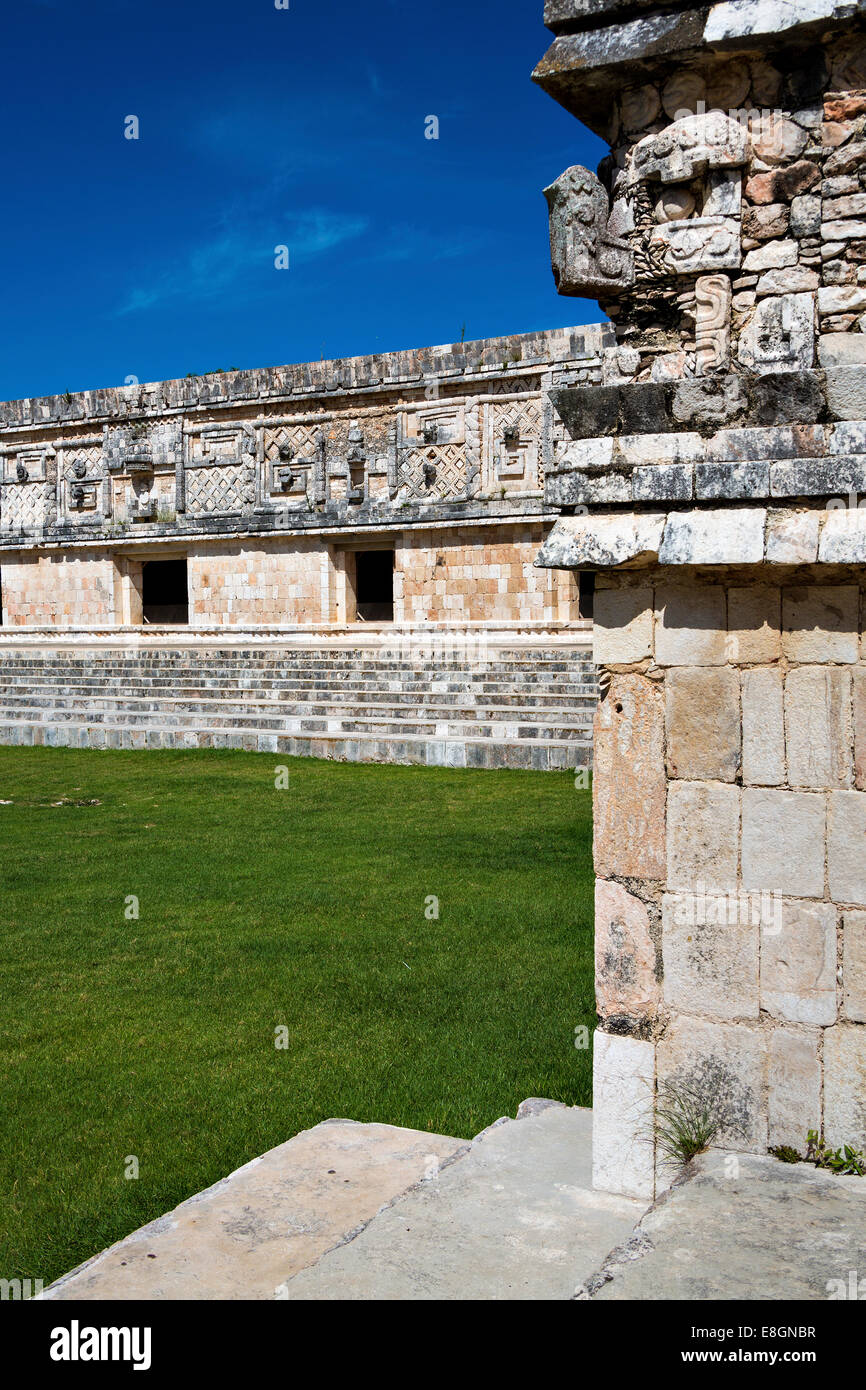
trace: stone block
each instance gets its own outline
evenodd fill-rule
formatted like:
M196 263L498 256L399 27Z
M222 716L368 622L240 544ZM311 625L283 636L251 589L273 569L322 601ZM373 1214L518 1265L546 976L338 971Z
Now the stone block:
M829 903L776 898L778 920L762 931L760 979L762 1009L777 1018L792 1022L826 1027L835 1023L837 1016L836 981L836 908Z
M818 291L818 307L821 314L830 315L849 313L862 313L866 308L866 287L858 286L827 286ZM862 235L866 238L866 223ZM842 224L836 224L837 228Z
M738 787L714 783L676 782L670 783L668 799L667 868L667 887L693 892L703 890L725 893L736 886L737 877L740 794Z
M642 502L667 501L691 501L694 494L694 470L691 464L661 463L650 466L637 467L633 474L633 496L635 501Z
M799 248L797 242L791 239L783 240L779 239L766 242L748 253L744 258L742 269L744 273L759 273L770 269L796 266L799 256Z
M667 764L670 777L693 781L714 780L734 782L740 769L740 703L739 680L737 672L727 667L699 668L672 668L665 683L666 697Z
M826 390L828 407L832 417L841 420L859 420L866 419L866 365L828 368L826 375Z
M751 391L755 424L765 426L792 424L797 426L816 421L822 416L824 409L823 381L815 371L805 371L792 376L788 371L766 371L751 381Z
M846 1019L858 1022L866 1022L866 911L847 911L843 918L843 1014Z
M705 444L701 435L695 432L677 432L673 433L650 433L643 435L620 435L616 441L616 460L634 466L657 466L665 464L683 464L701 461L705 453Z
M820 336L818 352L820 365L826 368L842 367L861 364L866 364L866 334L858 333L825 333Z
M866 790L866 671L858 667L853 673L853 709L854 731L854 776L855 786L861 790Z
M827 852L830 896L834 902L866 905L866 792L852 790L829 792Z
M781 589L775 586L757 584L745 586L734 586L728 592L728 630L727 647L729 659L737 664L765 663L777 660L781 655Z
M761 241L769 238L784 237L790 225L791 212L786 204L779 203L760 206L745 207L743 213L743 231L745 235ZM820 206L820 200L816 200Z
M793 266L787 269L767 270L760 278L757 288L757 296L783 296L790 298L819 289L820 277L817 271L801 266Z
M656 659L660 665L723 665L726 661L726 605L724 589L719 585L663 585L657 590Z
M665 894L662 905L664 989L665 1003L673 1010L695 1016L708 1016L729 1021L741 1018L757 1019L759 1015L759 920L753 920L750 903L736 894L717 896L700 891L686 894Z
M664 1038L657 1046L657 1072L659 1083L670 1081L705 1098L721 1124L716 1144L722 1147L765 1154L767 1145L768 1125L765 1099L766 1035L757 1025L727 1023L682 1015L674 1018Z
M538 568L612 568L627 564L651 563L657 561L666 517L659 513L562 516L547 536L535 563Z
M807 663L855 663L858 655L859 591L856 586L832 585L791 588L783 591L783 652L789 660Z
M770 495L769 467L766 462L714 462L697 465L695 471L695 496L700 500L764 499Z
M766 513L763 509L730 508L714 510L686 512L673 512L669 514L659 555L659 563L674 565L756 564L763 560Z
M817 511L783 512L769 511L768 518L766 549L766 561L773 564L789 564L814 563L817 558L820 518L821 514Z
M654 1194L654 1156L652 1134L655 1074L655 1045L648 1041L596 1031L594 1039L593 1074L593 1185L596 1189L651 1200Z
M781 498L832 496L843 497L850 491L859 492L866 491L866 460L861 456L838 456L831 457L811 458L778 461L770 466L771 491L774 498Z
M783 679L781 671L770 669L754 669L743 672L742 701L742 769L744 785L782 786L786 779L783 704Z
M615 589L598 588L595 595L593 629L593 659L597 665L626 664L640 662L652 655L654 614L652 588L624 588Z
M660 995L660 985L656 977L656 948L651 936L648 910L644 903L616 882L598 879L595 888L595 948L596 996L599 1015L604 1019L615 1017L644 1018L655 1016Z
M815 335L815 318L814 295L810 293L777 294L760 302L751 320L741 334L739 348L739 359L744 366L759 371L763 370L790 371L809 369L813 366Z
M853 779L852 756L851 673L832 666L810 667L802 666L788 671L785 688L785 722L789 785L814 790L851 787Z
M745 384L742 378L734 376L686 379L675 386L671 410L673 418L679 422L694 426L699 425L724 426L741 417L748 407L749 402Z
M598 706L595 722L595 764L593 782L595 868L599 877L631 877L662 881L665 867L665 827L664 696L656 683L640 675L614 676L608 695Z
M792 200L790 215L790 230L794 238L813 237L820 235L822 212L821 198L815 195L800 195Z
M746 889L785 893L805 897L824 897L824 849L826 814L824 797L817 793L745 787L742 794L742 882Z
M768 1101L769 1145L788 1145L805 1154L807 1131L821 1128L821 1066L818 1054L818 1034L776 1028L770 1036L768 1056Z
M819 564L863 564L866 560L866 512L857 507L831 507L825 514L819 550Z
M824 1041L824 1131L827 1142L833 1147L849 1144L861 1148L866 1148L866 1028L856 1023L841 1023L826 1031Z

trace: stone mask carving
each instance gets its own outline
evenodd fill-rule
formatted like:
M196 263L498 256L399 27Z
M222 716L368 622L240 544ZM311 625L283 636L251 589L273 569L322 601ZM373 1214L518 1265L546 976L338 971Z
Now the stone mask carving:
M747 130L738 122L718 110L679 119L659 133L645 137L634 147L633 160L635 176L640 179L658 177L663 184L686 182L709 169L738 168L746 164L750 139Z
M559 294L595 297L618 293L630 287L634 280L634 255L628 243L610 234L608 224L610 212L608 194L598 178L583 166L572 166L544 191L549 208L551 256L554 277Z
M741 168L749 157L749 136L742 124L717 111L682 118L661 132L644 138L633 150L632 184L654 185L659 191L655 199L655 229L651 232L649 250L651 263L671 275L690 276L740 268L742 259L741 236ZM684 184L689 179L703 187L701 203ZM692 215L701 206L700 215Z

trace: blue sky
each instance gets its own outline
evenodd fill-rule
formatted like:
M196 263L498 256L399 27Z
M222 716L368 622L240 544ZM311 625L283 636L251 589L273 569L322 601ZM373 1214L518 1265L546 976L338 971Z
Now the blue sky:
M295 0L287 11L263 0L19 0L5 10L2 110L5 214L0 222L3 273L0 400L172 377L222 368L262 366L440 343L475 338L600 320L595 303L557 297L549 266L543 186L573 162L595 165L605 147L530 82L530 71L552 38L542 23L542 0ZM289 246L289 269L275 269L275 246ZM125 117L139 119L139 140L124 139ZM425 117L439 119L439 140L425 139Z

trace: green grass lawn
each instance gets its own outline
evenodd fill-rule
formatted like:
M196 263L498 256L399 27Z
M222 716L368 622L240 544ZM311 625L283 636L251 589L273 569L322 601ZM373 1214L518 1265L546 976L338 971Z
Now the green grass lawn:
M279 756L236 752L97 752L1 747L0 754L2 889L0 900L0 1190L0 1276L51 1279L301 1129L335 1115L469 1137L532 1094L585 1105L591 1096L591 1053L574 1048L575 1026L593 1026L591 800L568 773L474 772L289 760L289 789L274 788ZM123 1176L129 1155L139 1158L139 1180ZM425 900L439 898L439 919L425 917ZM139 919L126 917L128 896L139 899ZM288 1048L274 1047L279 1026L288 1028Z

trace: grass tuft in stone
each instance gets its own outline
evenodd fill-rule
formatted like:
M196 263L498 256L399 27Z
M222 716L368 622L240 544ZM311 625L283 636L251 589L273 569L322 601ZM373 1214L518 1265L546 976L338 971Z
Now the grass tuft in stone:
M654 1136L658 1152L664 1160L683 1166L708 1149L718 1135L719 1123L712 1105L706 1096L685 1084L668 1080L661 1083L658 1090L654 1124Z

